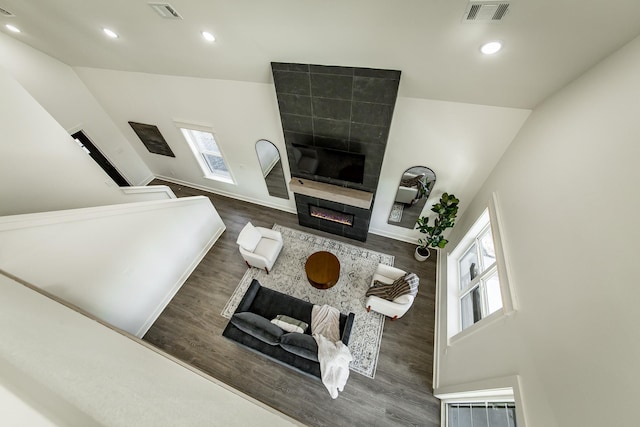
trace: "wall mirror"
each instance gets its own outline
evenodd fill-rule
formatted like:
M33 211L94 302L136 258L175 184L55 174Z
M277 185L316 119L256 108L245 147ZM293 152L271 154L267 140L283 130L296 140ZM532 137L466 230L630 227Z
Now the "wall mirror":
M289 195L286 184L280 154L278 148L271 142L267 140L259 140L256 144L256 151L268 191L271 196L285 199L289 199Z
M415 227L416 222L423 209L436 181L435 173L429 168L422 166L416 166L407 169L401 177L392 208L387 222L389 224L411 229Z

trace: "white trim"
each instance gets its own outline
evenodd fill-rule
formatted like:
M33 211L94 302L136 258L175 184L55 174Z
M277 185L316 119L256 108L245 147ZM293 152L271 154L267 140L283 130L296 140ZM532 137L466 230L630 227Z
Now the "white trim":
M488 326L505 317L504 309L500 309L483 318L473 324L451 336L449 336L448 341L448 345L451 346L455 344L466 337L471 335L477 331L483 329Z
M512 315L517 308L517 304L514 293L509 280L511 271L502 237L502 223L498 207L498 198L495 191L487 202L487 206L473 224L465 233L452 252L448 254L448 259L459 259L467 250L473 241L486 225L487 221L491 226L491 230L494 246L503 307L462 330L461 326L459 300L460 292L458 288L458 268L457 263L447 263L447 270L446 279L443 284L446 285L447 326L447 345L451 345L478 330L492 324L498 319ZM450 285L456 284L455 289Z
M504 398L511 398L516 407L516 420L519 427L527 427L526 412L522 392L519 375L512 375L510 376L493 378L481 380L469 383L453 385L434 389L434 396L440 399L443 409L447 403L482 401L505 401ZM444 426L445 414L444 408L441 412L442 425Z
M116 172L122 176L129 185L132 185L132 181L129 176L122 172L122 170L112 161L110 157L105 154L104 150L100 148L98 144L91 138L84 127L81 124L74 127L67 131L70 137L75 141L72 135L78 132L82 132L91 142L98 151L108 162L116 171Z
M230 166L221 144L216 137L214 130L212 126L174 120L173 123L178 129L180 134L187 144L192 152L196 161L204 174L204 178L215 181L222 182L234 185L237 185L237 180ZM190 141L185 135L183 130L192 131L205 132L211 134L214 142L219 151L223 161L230 175L230 179L224 177L216 176L207 162L203 158L204 153L200 151L196 145L195 141Z
M489 212L492 229L494 244L494 249L496 253L496 258L498 266L498 271L503 302L503 309L506 315L509 315L518 309L518 302L513 288L511 284L512 271L509 260L509 252L503 236L503 223L499 208L498 197L497 193L493 191L489 206Z
M433 369L433 378L432 382L434 390L438 388L440 383L440 356L440 349L442 345L440 327L441 329L441 313L442 307L439 303L441 299L442 285L446 284L447 256L441 256L440 251L438 251L436 273L435 311L434 336ZM446 346L444 349L444 353L446 353Z
M173 177L168 177L161 175L156 175L155 178L172 183L189 187L211 193L247 202L254 204L271 208L294 214L298 214L296 208L269 203L259 199L255 199L250 197L240 196L235 193L214 189L201 185L177 179ZM286 200L284 199L277 198L280 200Z
M0 216L0 231L13 230L22 228L35 227L47 225L114 216L127 215L133 212L140 212L171 208L178 208L190 204L202 203L203 199L209 201L208 197L202 196L193 196L181 198L146 201L132 203L128 203L62 210L4 216Z
M175 199L176 197L172 190L168 186L160 185L153 186L138 186L120 187L122 192L126 194L136 195L137 194L162 193L163 193L167 196L166 199Z
M370 228L368 233L374 234L385 237L404 242L413 244L418 245L418 239L414 237L406 236L398 234L385 230L377 228ZM432 249L434 248L429 248Z

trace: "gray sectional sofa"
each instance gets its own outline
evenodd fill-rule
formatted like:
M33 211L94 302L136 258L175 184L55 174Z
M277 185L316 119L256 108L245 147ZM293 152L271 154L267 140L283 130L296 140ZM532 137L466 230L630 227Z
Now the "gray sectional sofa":
M302 333L284 331L270 321L279 315L285 315L311 325L311 315L313 304L262 286L254 279L237 308L233 316L224 330L222 335L252 350L262 354L278 362L318 379L321 379L320 365L317 358L317 345L310 333L310 326ZM347 346L354 319L354 313L340 315L340 331L341 341Z

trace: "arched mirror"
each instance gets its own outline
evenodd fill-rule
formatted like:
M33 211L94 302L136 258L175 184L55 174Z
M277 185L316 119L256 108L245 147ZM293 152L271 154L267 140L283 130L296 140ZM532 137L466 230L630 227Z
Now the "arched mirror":
M274 144L267 140L259 140L256 144L256 150L258 158L267 187L268 191L271 196L285 199L289 199L289 194L287 189L281 160L279 151Z
M404 172L400 180L396 195L388 220L388 224L394 225L406 228L413 229L423 209L436 181L435 173L429 168L422 166L416 166L408 169Z

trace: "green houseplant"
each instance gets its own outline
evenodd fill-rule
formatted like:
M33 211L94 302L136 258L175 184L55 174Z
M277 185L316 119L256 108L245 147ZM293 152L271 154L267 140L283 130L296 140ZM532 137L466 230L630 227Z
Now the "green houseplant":
M459 200L452 194L444 193L438 202L432 206L431 211L437 214L433 222L433 225L429 225L429 216L423 216L417 219L417 228L422 233L426 234L426 237L419 239L419 245L416 249L415 256L417 260L422 261L426 260L430 254L429 247L434 248L444 248L448 242L442 235L445 230L454 226L458 210Z

